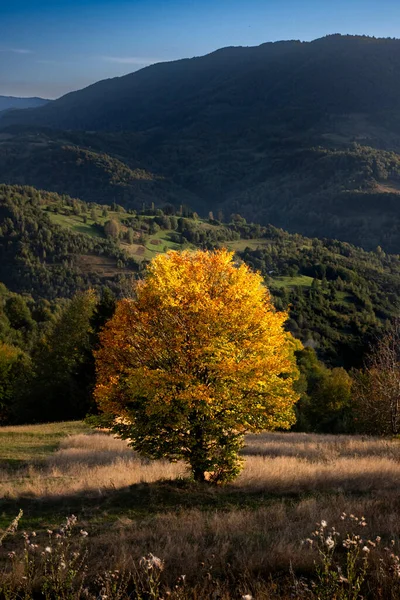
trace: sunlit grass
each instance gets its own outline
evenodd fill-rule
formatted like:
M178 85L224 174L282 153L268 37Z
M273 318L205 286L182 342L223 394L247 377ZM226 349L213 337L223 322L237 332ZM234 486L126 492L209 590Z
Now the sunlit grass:
M184 464L142 460L123 442L104 432L92 432L82 423L62 423L58 424L1 428L0 434L3 465L0 473L1 523L9 521L20 506L25 511L23 527L33 526L39 530L55 526L68 514L75 513L91 537L91 562L93 569L106 553L118 568L128 568L144 554L151 551L165 560L171 582L182 573L196 581L200 564L213 564L213 572L225 577L229 571L265 574L290 568L308 570L313 568L314 555L301 546L301 540L308 537L317 521L337 522L342 511L365 516L368 524L364 535L381 535L388 540L399 537L400 507L398 500L398 483L400 476L400 442L396 440L343 436L272 433L248 436L243 453L245 468L237 481L224 487L198 485L189 481L187 469ZM18 467L9 468L9 459L18 460Z
M312 281L313 283L313 278L304 275L300 275L292 277L288 276L272 277L272 283L273 287L277 288L292 287L303 287L307 288L311 287Z
M36 425L0 427L0 469L8 465L19 465L23 463L32 463L40 461L44 459L57 449L62 438L74 434L83 432L90 433L89 428L82 422L62 422Z
M47 212L48 215L53 223L71 229L77 233L80 233L88 235L92 237L105 237L98 229L94 227L94 221L88 217L86 224L83 220L82 216L74 215L71 213L70 215L60 214L62 213Z
M39 498L90 493L110 489L121 489L140 483L152 483L162 480L171 480L189 476L185 464L143 460L125 442L105 433L91 431L81 422L19 427L8 427L0 429L2 472L0 483L0 497L16 498L26 496ZM240 478L225 489L237 493L243 490L255 491L260 490L276 496L280 494L317 492L356 493L397 489L400 473L400 443L396 440L346 436L266 433L247 437L243 455L245 466ZM7 466L11 463L22 465L16 473L14 469L9 472Z
M258 248L264 248L268 245L271 245L272 241L265 238L256 238L252 239L241 239L233 241L227 241L225 244L228 249L233 251L242 252L247 248L254 250Z

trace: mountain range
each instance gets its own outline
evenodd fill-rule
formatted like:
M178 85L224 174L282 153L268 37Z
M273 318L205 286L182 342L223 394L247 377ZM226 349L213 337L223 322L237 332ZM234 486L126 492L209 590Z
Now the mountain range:
M13 109L21 109L36 108L44 105L50 102L50 100L44 99L37 97L28 98L24 98L5 96L0 96L0 112L3 111Z
M268 223L310 236L337 238L371 249L380 246L391 252L400 253L400 100L400 40L335 35L309 42L292 41L263 44L259 47L222 49L206 56L153 65L127 76L102 81L38 108L6 112L0 117L0 180L6 183L22 183L99 202L117 201L128 208L138 208L144 202L186 204L202 214L219 210L227 216L238 212L249 220Z
M156 64L125 76L101 81L82 90L70 93L40 109L14 117L20 122L62 129L75 129L113 131L123 130L144 131L159 129L172 135L197 128L210 135L209 127L213 127L215 133L233 133L242 127L273 125L283 121L289 130L299 127L303 129L318 125L326 127L328 115L369 114L378 122L382 122L382 111L399 111L400 82L397 76L400 68L400 40L378 39L366 37L333 35L310 42L289 41L263 44L257 47L224 48L206 56Z

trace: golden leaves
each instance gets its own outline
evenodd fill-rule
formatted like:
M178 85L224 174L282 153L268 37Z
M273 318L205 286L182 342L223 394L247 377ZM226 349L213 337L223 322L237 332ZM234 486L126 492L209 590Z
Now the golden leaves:
M260 275L251 271L246 265L235 265L232 254L224 249L212 252L170 252L158 256L150 263L145 278L137 286L135 300L124 300L119 303L115 314L101 335L101 348L97 354L98 381L95 394L101 408L121 415L132 402L144 403L148 412L162 414L174 410L186 411L195 405L205 407L210 417L224 418L241 428L254 429L291 426L294 418L292 408L297 399L292 385L297 376L294 354L298 343L282 329L288 314L275 311L268 291Z

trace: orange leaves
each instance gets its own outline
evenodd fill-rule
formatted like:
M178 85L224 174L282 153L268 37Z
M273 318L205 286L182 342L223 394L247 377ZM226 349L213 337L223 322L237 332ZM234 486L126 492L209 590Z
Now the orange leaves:
M232 252L221 250L213 252L171 252L158 256L150 263L144 280L137 285L135 299L121 301L112 320L108 323L101 336L102 347L97 354L98 384L96 390L96 398L102 409L126 414L135 403L145 404L147 412L165 414L172 410L190 411L193 406L207 407L207 414L219 419L225 405L228 420L237 420L231 425L255 429L291 426L293 419L293 406L297 398L292 386L297 374L294 358L295 345L292 337L282 329L288 315L274 311L269 293L260 275L252 272L244 265L235 265ZM134 409L130 414L134 420Z
M10 363L18 358L18 357L21 353L21 351L17 348L8 344L2 342L1 344L0 342L0 361L2 361L5 363Z
M294 355L298 345L282 327L288 315L276 312L262 278L244 265L235 265L232 253L222 250L213 252L171 252L156 257L149 266L144 279L136 287L134 300L123 300L101 334L101 348L96 354L97 374L96 399L100 408L114 417L115 431L127 439L137 451L154 458L183 459L190 463L194 478L204 482L206 472L212 481L229 481L240 472L241 462L238 454L244 432L289 427L294 421L293 405L298 400L292 384L298 375Z

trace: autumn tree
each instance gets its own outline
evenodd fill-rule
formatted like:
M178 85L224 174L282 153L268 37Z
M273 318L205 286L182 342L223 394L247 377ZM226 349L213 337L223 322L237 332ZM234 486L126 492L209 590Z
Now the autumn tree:
M113 239L118 239L120 232L120 225L118 221L114 219L111 219L105 223L104 228L105 234L109 237Z
M229 481L239 473L241 464L238 454L245 433L277 428L289 428L294 422L294 404L298 397L292 386L298 375L294 355L298 343L282 328L288 314L274 310L269 293L260 275L252 272L246 265L235 265L232 253L222 250L213 252L171 252L155 257L148 267L144 279L137 284L134 297L119 302L115 314L101 333L101 347L97 354L97 383L95 394L100 409L115 419L115 431L122 437L128 439L135 450L148 457L187 461L196 480Z

